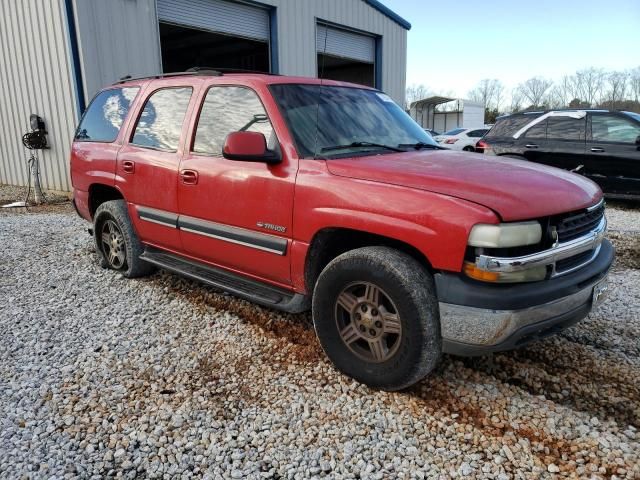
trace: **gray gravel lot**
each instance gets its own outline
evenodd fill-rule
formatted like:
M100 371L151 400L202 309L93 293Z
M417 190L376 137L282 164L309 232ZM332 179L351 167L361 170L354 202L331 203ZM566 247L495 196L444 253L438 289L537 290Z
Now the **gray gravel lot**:
M0 214L0 478L102 477L207 478L432 478L469 477L502 479L543 477L640 478L640 270L634 268L640 255L635 234L621 232L613 240L623 251L611 275L613 291L608 301L585 321L562 334L519 351L496 355L493 370L485 359L467 360L447 356L436 373L408 392L394 393L375 392L338 374L321 353L307 315L283 315L219 293L195 283L161 272L143 280L128 280L98 267L86 224L67 210L62 213ZM620 213L620 225L628 220Z

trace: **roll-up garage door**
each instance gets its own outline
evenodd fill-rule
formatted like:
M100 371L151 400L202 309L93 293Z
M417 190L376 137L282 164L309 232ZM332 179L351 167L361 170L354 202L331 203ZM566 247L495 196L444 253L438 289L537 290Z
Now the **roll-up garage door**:
M374 37L328 26L318 23L316 44L318 53L369 63L375 63L375 39Z
M268 10L246 4L222 0L157 0L159 21L241 37L265 41L269 41L269 14Z

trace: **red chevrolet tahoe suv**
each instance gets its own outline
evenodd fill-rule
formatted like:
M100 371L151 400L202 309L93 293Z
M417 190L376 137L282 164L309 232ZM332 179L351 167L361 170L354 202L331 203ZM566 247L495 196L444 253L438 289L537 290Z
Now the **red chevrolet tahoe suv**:
M71 164L75 208L90 223L102 264L132 278L148 274L158 267L193 278L259 304L289 312L312 310L315 329L322 347L337 368L353 378L377 388L396 390L412 385L433 370L442 354L477 355L514 348L565 328L585 317L606 291L606 276L615 254L605 235L606 224L601 190L591 180L554 168L525 162L443 150L383 92L358 85L308 78L201 71L118 82L98 93L83 116L72 147Z

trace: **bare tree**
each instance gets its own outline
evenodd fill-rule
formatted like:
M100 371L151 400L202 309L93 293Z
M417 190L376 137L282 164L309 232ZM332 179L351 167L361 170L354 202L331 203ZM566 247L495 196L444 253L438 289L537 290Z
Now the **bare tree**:
M630 90L629 94L635 102L640 102L640 67L636 67L629 72L629 90Z
M472 90L468 92L468 97L469 99L483 104L485 108L491 110L499 108L503 98L504 86L498 79L482 79Z
M522 110L523 98L522 93L517 88L511 90L511 96L509 110L512 113Z
M405 103L405 109L407 110L410 108L411 104L419 100L426 98L431 94L429 89L423 84L412 84L406 88Z
M533 77L520 84L518 89L522 95L530 104L530 106L536 107L541 106L547 92L553 84L552 81L539 77Z
M629 73L625 72L611 72L606 77L606 81L607 89L603 100L610 105L611 108L615 108L616 104L626 99L627 85L629 78Z
M576 72L575 78L577 98L579 98L591 106L597 103L602 93L605 77L605 70L591 67Z

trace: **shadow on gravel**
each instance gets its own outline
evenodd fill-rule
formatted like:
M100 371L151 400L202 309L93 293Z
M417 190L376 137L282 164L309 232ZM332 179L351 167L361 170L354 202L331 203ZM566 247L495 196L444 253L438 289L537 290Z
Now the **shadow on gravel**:
M315 363L322 359L324 355L316 338L311 319L310 314L288 314L262 307L230 295L223 294L202 284L167 274L163 277L163 281L170 284L170 288L173 293L190 302L199 313L209 313L208 308L228 312L238 317L246 323L260 329L263 334L275 341L276 345L271 351L265 353L275 355L286 353L290 360L295 360L300 363Z
M534 395L544 395L546 398L604 420L614 419L621 426L631 425L640 428L640 370L636 367L608 358L596 356L592 350L582 345L560 338L541 342L526 348L494 355L495 368L490 374L500 381L516 386ZM487 366L486 360L478 359L463 359L465 366L474 370L486 372Z

